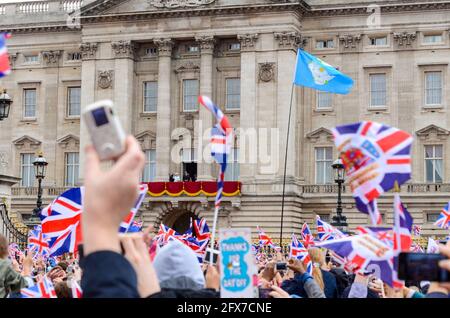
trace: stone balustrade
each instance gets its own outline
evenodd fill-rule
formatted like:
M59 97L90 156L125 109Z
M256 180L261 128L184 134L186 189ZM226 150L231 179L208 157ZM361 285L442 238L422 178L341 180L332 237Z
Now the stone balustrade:
M93 0L49 0L45 1L35 1L22 2L18 1L13 3L0 4L0 15L9 16L23 15L32 16L40 16L38 15L46 16L50 14L63 15L73 12L79 9L84 5L92 1Z

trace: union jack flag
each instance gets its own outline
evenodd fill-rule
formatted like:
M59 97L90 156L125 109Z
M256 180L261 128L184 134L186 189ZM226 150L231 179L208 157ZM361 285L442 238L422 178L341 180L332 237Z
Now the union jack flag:
M383 193L393 188L396 181L399 186L410 179L411 171L411 158L410 154L412 142L412 136L406 132L393 127L369 121L365 121L357 123L351 124L336 127L333 132L336 147L341 155L347 174L347 180L351 188L358 210L366 214L370 213L371 208L370 203L377 198Z
M128 230L133 220L145 197L148 190L148 185L146 184L141 184L139 187L139 194L137 199L130 212L126 218L121 222L119 230L120 233L126 233Z
M438 218L434 224L435 225L439 227L444 229L448 229L450 226L450 201L442 210Z
M365 270L370 271L374 271L374 275L376 276L392 287L399 287L401 285L396 278L394 251L391 247L375 237L369 234L362 234L329 241L325 241L317 244L317 246L326 248L332 251L344 262L344 267L347 271L356 272Z
M412 243L412 239L411 230L412 232L413 219L411 215L407 210L401 201L399 193L395 193L394 196L394 250L400 252L405 252L409 251Z
M180 240L184 236L177 232L173 229L163 224L160 224L159 230L157 234L153 239L157 240L160 245L163 245L167 243L172 240L176 239Z
M28 248L29 252L33 252L34 253L34 257L41 256L45 257L49 256L49 242L48 244L49 239L46 235L42 233L42 229L40 225L36 225L33 230L30 230L28 236Z
M68 252L74 252L78 250L78 246L82 239L81 226L82 200L84 193L84 187L80 188L72 188L62 194L53 201L44 211L44 217L42 221L42 233L46 234L49 239L50 256L54 256L61 255Z
M302 242L305 247L308 248L311 246L314 246L315 243L313 242L315 241L314 237L311 232L307 223L305 222L302 226L301 232Z
M21 289L21 292L22 298L57 298L55 290L53 285L49 278L48 279L45 275L44 278L34 285L33 286Z
M72 298L78 298L76 299L82 298L82 290L76 279L72 279L70 282L70 286L72 295Z
M292 234L292 238L290 246L290 258L294 258L302 261L303 265L305 266L306 270L309 274L312 274L312 271L313 267L311 259L307 249L297 238L295 234Z
M196 255L200 263L203 263L204 258L206 254L206 252L207 244L201 243L195 238L191 236L192 237L188 237L183 240L181 240L184 244L191 248L192 250Z
M232 128L227 118L216 104L207 96L198 96L199 103L208 109L213 114L216 119L217 123L213 128L211 132L211 154L212 156L220 166L220 170L218 178L218 188L215 200L215 205L216 209L219 207L222 199L225 172L227 165L227 157L230 152L232 137Z
M260 246L264 246L265 245L269 246L277 251L282 249L278 246L274 243L273 242L270 236L266 235L264 231L258 226L257 228L259 237L259 242Z
M11 37L11 33L0 33L0 78L10 74L11 70L10 67L9 57L8 55L6 43L6 39L8 39Z
M133 221L127 231L127 233L131 233L140 232L142 230L143 222L141 221Z
M211 233L208 226L205 218L201 218L200 220L194 220L193 224L193 228L198 242L203 246L203 245L207 245L210 239L211 235Z
M416 243L412 243L410 250L411 252L420 253L424 253L424 249L418 244Z
M324 241L336 239L345 237L346 235L331 225L321 219L320 216L316 215L317 235L318 233L319 241Z
M393 228L389 227L368 227L358 226L356 229L357 232L362 235L365 234L371 235L371 236L376 238L392 248L394 247L394 233Z
M24 254L17 243L12 243L8 245L9 256L11 259L15 259L16 257L16 255L20 257L20 256L24 256Z
M421 236L422 227L419 225L413 225L412 232L413 230L413 235L416 236Z
M428 241L427 249L427 253L439 253L439 245L434 239L430 237Z

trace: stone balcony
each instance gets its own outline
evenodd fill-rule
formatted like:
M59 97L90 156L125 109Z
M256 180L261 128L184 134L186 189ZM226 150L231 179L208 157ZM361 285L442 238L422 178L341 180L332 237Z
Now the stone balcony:
M58 0L36 1L18 1L17 2L2 4L0 4L0 27L10 26L22 24L25 19L28 24L36 24L43 23L47 24L64 23L67 21L68 15L78 10L83 6L93 1L94 0Z

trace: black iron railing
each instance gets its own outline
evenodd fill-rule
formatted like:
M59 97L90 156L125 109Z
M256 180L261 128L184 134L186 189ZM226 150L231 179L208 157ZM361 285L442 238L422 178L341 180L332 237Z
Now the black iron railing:
M5 203L0 203L0 234L4 235L10 243L16 243L22 248L20 249L25 249L27 244L27 235L18 230L12 222L8 215L7 209Z

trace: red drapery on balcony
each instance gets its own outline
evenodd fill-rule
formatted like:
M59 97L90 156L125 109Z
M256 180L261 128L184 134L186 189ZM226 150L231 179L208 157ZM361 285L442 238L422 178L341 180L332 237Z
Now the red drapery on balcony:
M210 196L215 196L217 192L217 182L213 181L206 181L204 182L152 182L148 183L148 192L150 196L155 197L159 197L165 195L167 195L175 197L183 195L192 196L197 196L201 195ZM240 195L241 187L241 182L233 182L224 182L224 188L223 195L228 197Z

